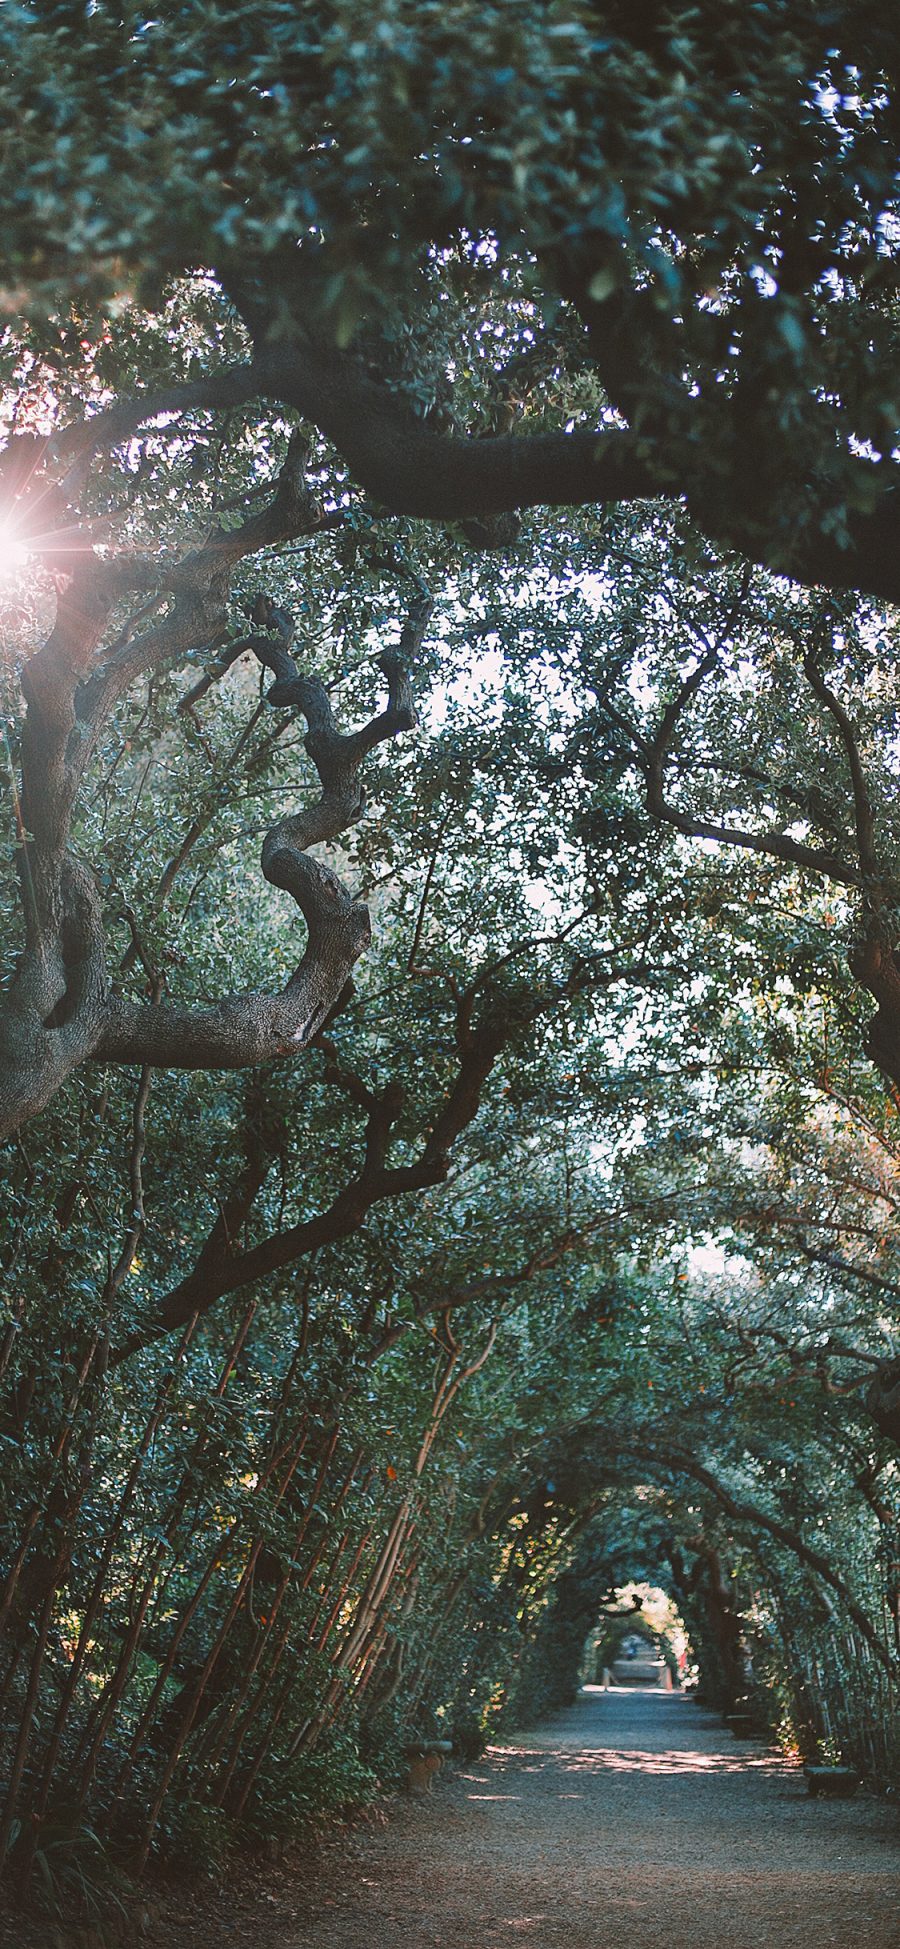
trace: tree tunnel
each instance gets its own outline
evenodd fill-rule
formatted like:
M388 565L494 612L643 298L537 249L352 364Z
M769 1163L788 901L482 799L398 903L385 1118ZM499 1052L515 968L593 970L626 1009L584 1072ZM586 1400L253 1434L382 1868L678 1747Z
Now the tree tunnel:
M889 1657L844 1572L735 1478L713 1459L673 1454L660 1437L637 1455L612 1430L589 1423L565 1431L533 1457L527 1482L508 1493L503 1515L503 1570L491 1596L505 1623L493 1640L496 1659L491 1724L513 1725L574 1702L580 1683L607 1683L629 1633L636 1633L668 1670L670 1683L688 1688L698 1702L765 1735L806 1760L839 1757L876 1780L889 1777L893 1752L890 1724L893 1676Z

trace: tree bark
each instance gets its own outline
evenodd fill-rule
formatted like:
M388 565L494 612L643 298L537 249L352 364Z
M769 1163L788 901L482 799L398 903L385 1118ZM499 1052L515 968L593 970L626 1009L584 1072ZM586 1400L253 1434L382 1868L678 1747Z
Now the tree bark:
M205 1008L162 997L145 1003L114 991L107 971L101 907L92 872L68 847L72 814L90 756L114 703L139 676L163 668L223 634L231 571L248 553L320 526L323 513L304 485L305 443L293 439L270 506L235 529L216 531L196 554L165 572L142 563L106 565L86 553L59 600L56 625L46 646L26 666L21 798L17 802L25 945L11 989L0 1006L0 1140L43 1109L74 1069L87 1060L189 1069L246 1067L296 1053L308 1045L335 1006L370 935L368 911L308 849L336 838L362 813L361 770L373 748L416 723L407 666L420 649L431 611L430 598L417 592L397 650L381 655L389 695L385 710L353 733L339 732L324 685L294 665L292 619L266 596L257 597L253 616L260 629L239 644L275 674L267 699L275 708L301 711L308 722L305 745L321 784L319 799L279 820L263 842L262 871L269 884L291 894L307 926L307 947L293 975L280 994L232 994ZM101 642L124 575L128 587L154 581L171 605L167 616L103 654Z

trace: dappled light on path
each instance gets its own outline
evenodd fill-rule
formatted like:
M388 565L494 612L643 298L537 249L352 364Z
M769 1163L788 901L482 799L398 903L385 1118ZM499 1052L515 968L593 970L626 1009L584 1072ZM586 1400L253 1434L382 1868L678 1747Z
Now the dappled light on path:
M586 1688L576 1705L466 1767L360 1844L356 1879L346 1866L283 1949L492 1949L513 1942L529 1949L592 1949L626 1938L630 1949L778 1949L842 1949L854 1941L868 1949L900 1949L895 1822L888 1809L871 1799L826 1803L808 1799L801 1771L772 1750L732 1737L715 1717L681 1695L630 1687L615 1691Z
M594 1772L626 1770L656 1774L691 1772L744 1773L749 1768L773 1774L784 1774L784 1764L769 1754L750 1753L730 1755L684 1750L661 1752L609 1748L595 1753L586 1752L575 1757L564 1751L549 1753L539 1766L527 1767L528 1771L538 1772L549 1766L560 1766L566 1771L580 1770Z

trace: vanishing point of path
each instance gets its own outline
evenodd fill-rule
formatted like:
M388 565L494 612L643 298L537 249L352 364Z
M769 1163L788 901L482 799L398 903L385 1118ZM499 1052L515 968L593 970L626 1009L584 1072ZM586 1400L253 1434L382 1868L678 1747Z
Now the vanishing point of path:
M897 1949L900 1944L900 1861L895 1813L869 1796L847 1801L811 1800L799 1771L762 1747L734 1740L713 1715L675 1693L587 1690L576 1704L512 1745L496 1749L377 1830L325 1851L316 1884L306 1889L283 1949L601 1949L620 1944L630 1949L843 1949Z

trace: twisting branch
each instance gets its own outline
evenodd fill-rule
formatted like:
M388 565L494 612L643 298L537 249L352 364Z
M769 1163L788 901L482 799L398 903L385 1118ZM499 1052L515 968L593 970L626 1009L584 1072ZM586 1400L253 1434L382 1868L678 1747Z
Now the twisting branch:
M845 708L822 676L815 644L809 644L803 652L803 673L815 695L834 720L846 755L852 786L858 854L870 904L882 905L881 871L876 851L875 820L862 763L856 730Z
M863 909L860 936L849 957L850 970L879 1004L865 1034L865 1051L895 1089L900 1089L900 958L890 934L888 915L899 897L896 878L885 871L878 858L875 815L865 775L858 735L849 713L821 674L817 643L798 642L804 674L816 698L834 721L846 757L852 787L857 864L843 858L837 850L809 845L781 831L756 832L700 818L672 803L666 793L666 768L676 726L705 679L714 671L722 645L749 589L749 570L745 570L740 597L716 641L708 644L666 708L652 737L644 734L604 696L598 696L597 709L629 743L644 781L647 811L685 836L734 847L792 865L858 891ZM802 809L822 815L822 796L816 785L807 791ZM745 768L735 767L736 775L753 777ZM778 788L790 803L793 795Z
M770 857L825 876L840 884L857 887L863 882L859 869L844 862L836 853L800 842L787 833L773 831L757 833L685 813L666 796L666 772L677 727L702 686L718 666L722 651L738 622L749 594L752 570L746 566L736 598L715 637L710 639L694 628L700 643L700 654L662 713L653 735L644 735L605 695L597 699L598 712L626 738L635 753L635 761L644 778L647 809L656 818L687 837L715 842ZM680 618L681 622L691 628L688 618Z
M560 287L580 308L592 334L587 344L595 369L629 414L643 413L639 429L587 426L568 432L468 437L436 431L425 423L402 395L372 378L354 356L314 342L303 332L267 340L264 333L271 322L271 292L253 315L233 276L221 267L223 282L259 340L251 360L115 406L55 435L50 457L63 462L115 445L155 418L176 417L188 410L220 410L263 398L293 407L331 439L360 485L387 508L419 518L465 522L539 505L577 506L682 495L707 534L807 583L862 590L893 602L900 596L896 461L847 456L847 464L860 484L859 509L848 514L849 546L820 523L775 536L744 497L723 497L696 459L696 445L683 436L683 413L695 405L679 379L669 386L668 409L680 426L647 419L646 366L673 361L680 376L684 358L659 337L678 329L663 325L648 294L631 291L626 304L585 305L581 270L567 277L559 265ZM766 417L757 410L749 424L734 412L730 425L745 477L755 469L765 479L767 448L757 437Z
M745 1523L752 1529L769 1533L819 1576L837 1595L849 1616L879 1662L892 1677L896 1675L896 1663L842 1576L833 1567L823 1553L807 1543L799 1532L755 1503L735 1494L706 1466L693 1456L665 1445L643 1447L636 1444L634 1452L649 1459L656 1460L698 1482L709 1491L722 1508L733 1520Z
M897 902L897 885L884 870L878 858L875 814L867 784L856 728L844 705L822 675L816 642L804 646L803 670L810 687L835 724L844 751L851 781L862 906L861 936L849 957L852 974L866 986L878 1005L865 1034L866 1053L896 1087L900 1084L900 966L886 911Z
M831 1334L823 1344L800 1345L782 1330L765 1323L753 1325L734 1321L718 1311L715 1316L722 1327L735 1328L746 1358L752 1360L760 1354L762 1341L768 1340L781 1352L793 1370L811 1369L822 1392L830 1397L845 1398L862 1393L862 1402L881 1433L896 1444L900 1442L900 1359L850 1345ZM828 1364L839 1360L862 1369L841 1379L834 1379ZM733 1363L732 1373L745 1363L739 1359Z
M256 600L257 633L240 643L276 674L268 702L304 712L309 726L305 745L319 776L321 796L301 812L279 821L264 841L263 872L272 885L290 892L308 925L308 946L293 976L280 995L235 994L203 1009L161 997L140 1003L110 991L99 899L92 872L68 850L73 808L88 764L114 704L137 679L226 638L231 575L245 557L301 534L315 534L327 519L305 480L307 441L294 434L270 501L233 528L219 528L180 563L123 557L104 562L85 540L59 594L56 624L47 643L26 666L20 856L26 948L12 986L0 1005L0 1139L42 1108L78 1064L92 1059L160 1067L243 1067L297 1052L312 1038L336 1004L370 935L368 911L307 848L336 838L363 812L361 765L376 745L415 724L408 664L420 647L433 605L419 584L397 649L386 649L380 661L388 686L388 707L350 735L339 733L321 680L297 670L290 651L294 625L265 595ZM102 645L114 605L133 590L153 597L147 628L121 630L104 656Z
M796 1238L798 1249L808 1261L822 1265L842 1275L861 1281L872 1289L886 1294L895 1301L900 1301L900 1285L864 1266L854 1264L839 1254L812 1246L801 1231Z
M417 598L404 630L399 651L386 650L379 661L388 681L389 706L359 730L345 735L338 730L328 695L319 677L299 672L289 649L295 632L292 618L264 594L254 602L253 618L262 628L244 643L276 677L266 700L277 708L300 708L308 724L305 746L320 779L320 797L270 828L262 847L262 869L270 884L291 894L307 923L308 937L305 954L284 990L276 996L248 994L227 997L205 1009L166 1001L150 1005L112 996L95 1053L98 1059L122 1062L148 1061L157 1066L187 1068L235 1068L296 1052L310 1042L330 1014L370 936L368 909L348 892L330 867L310 856L309 847L334 840L362 815L364 799L360 776L363 761L379 743L415 725L411 688L402 652L404 645L419 648L431 613L431 598Z
M144 1200L143 1165L146 1148L145 1118L153 1080L153 1069L145 1064L141 1071L132 1114L132 1144L129 1167L129 1224L123 1244L115 1265L110 1264L106 1285L105 1299L110 1303L122 1287L134 1263L146 1226L146 1216ZM158 998L161 984L157 981L153 983L154 999Z
M582 1227L569 1229L532 1251L517 1269L509 1273L488 1273L448 1292L428 1279L423 1281L423 1289L417 1298L414 1293L411 1311L402 1318L391 1320L380 1328L365 1357L366 1365L373 1365L416 1327L420 1326L439 1312L454 1312L487 1300L497 1318L508 1299L516 1294L520 1288L556 1266L572 1253L583 1248L595 1232L608 1227L608 1215L587 1221Z
M516 1036L581 993L642 974L634 968L603 967L581 960L560 983L538 989L526 998L493 994L476 1019L473 1013L479 990L475 984L457 998L457 1070L424 1126L411 1162L391 1167L388 1157L395 1128L404 1106L403 1090L395 1079L378 1092L340 1062L331 1038L317 1038L326 1056L326 1080L339 1088L366 1113L362 1160L325 1209L238 1252L234 1244L234 1226L217 1221L191 1271L165 1296L155 1312L114 1348L109 1359L115 1364L194 1317L209 1312L220 1298L293 1266L322 1247L356 1234L376 1204L439 1185L447 1178L455 1146L478 1112L486 1083L501 1052ZM243 1224L269 1167L262 1163L256 1178L244 1177L235 1195ZM568 1236L531 1259L522 1278L552 1265L576 1240Z

